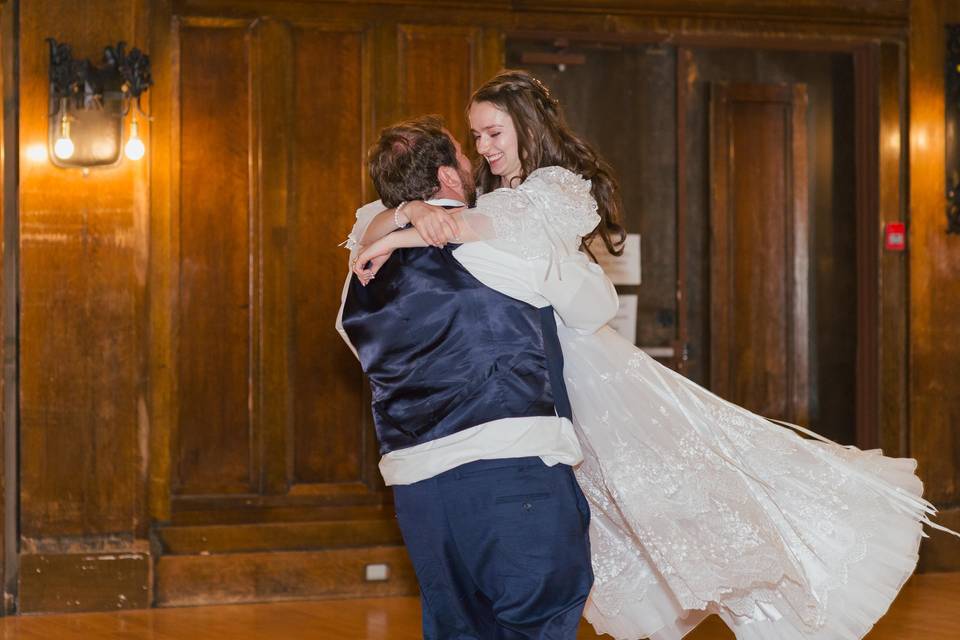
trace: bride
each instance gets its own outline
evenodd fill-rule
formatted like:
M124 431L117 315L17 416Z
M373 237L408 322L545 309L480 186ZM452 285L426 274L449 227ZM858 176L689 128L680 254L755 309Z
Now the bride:
M608 327L588 336L559 326L567 384L585 460L575 472L591 507L590 535L595 582L584 614L597 631L621 639L677 640L710 614L717 614L740 640L861 639L885 612L915 568L923 524L942 529L928 520L936 509L922 498L922 484L915 474L916 462L836 444L796 425L777 424L726 401L658 363ZM485 159L477 175L483 192L476 208L453 215L460 241L486 241L533 258L549 255L559 270L565 257L581 248L581 241L599 238L615 253L622 242L616 182L595 152L568 129L557 102L540 82L525 72L505 71L488 82L470 99L469 119L478 151ZM365 236L370 220L359 220L351 236L371 243L362 249L354 268L361 280L368 280L396 247L432 244L443 244L442 212L424 203L409 203L405 212L417 229Z

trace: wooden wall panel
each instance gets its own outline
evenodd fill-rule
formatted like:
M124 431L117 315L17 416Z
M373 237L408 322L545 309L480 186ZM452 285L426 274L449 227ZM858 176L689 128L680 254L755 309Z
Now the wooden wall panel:
M764 415L806 424L809 415L808 370L808 251L806 159L806 90L801 86L766 85L715 85L711 101L711 388L719 395Z
M254 490L252 459L253 439L251 413L251 243L252 225L250 167L250 34L245 26L216 27L187 26L180 31L181 151L181 190L179 229L179 416L176 452L176 491L183 494L249 492Z
M18 280L16 271L19 253L17 249L18 217L10 214L18 211L17 190L7 189L5 185L18 183L18 164L14 159L17 155L18 115L16 111L17 84L14 73L14 54L16 50L14 12L9 3L0 5L0 93L3 97L4 106L0 114L0 187L4 187L0 196L0 226L3 236L0 251L0 329L3 337L0 346L0 445L0 553L0 584L6 593L16 581L18 568L15 509L18 480L16 410L18 350L17 339L17 310L18 288L14 285ZM0 613L9 613L12 608L12 600L5 598Z
M80 171L55 168L46 157L48 47L43 38L53 35L72 46L75 56L100 60L104 46L122 40L138 44L138 7L134 2L98 0L80 5L44 0L20 4L20 96L20 330L21 534L27 539L133 532L140 515L144 461L139 443L146 429L139 412L143 379L141 352L148 210L145 199L147 162L125 162L84 175ZM32 160L27 150L41 149L41 159Z
M400 98L402 118L436 112L444 117L451 132L458 137L466 150L473 146L464 143L471 139L465 117L467 101L472 92L487 78L478 78L480 58L480 30L475 28L404 24L398 27L399 62L401 83Z
M147 246L149 164L147 159L89 171L55 168L46 157L49 50L43 38L53 36L71 46L74 56L100 62L104 47L123 39L132 46L147 47L143 3L127 0L94 0L80 4L44 0L17 4L18 85L7 100L18 104L18 153L7 154L6 161L17 163L18 180L4 186L19 192L19 211L5 238L5 252L15 246L19 256L17 291L7 293L19 297L19 483L9 495L19 494L19 509L7 513L20 519L6 530L19 531L20 539L11 543L19 552L20 572L5 579L6 603L22 611L81 610L117 606L119 594L127 593L130 605L144 605L151 599L149 547L135 537L145 535L144 492L148 422L144 408ZM140 130L150 148L149 126ZM123 556L123 563L105 561Z
M365 43L363 32L302 27L294 30L293 43L296 89L292 109L294 131L293 162L293 194L290 234L293 319L292 399L294 414L294 483L356 482L366 480L366 448L377 445L370 441L362 373L355 358L332 327L340 299L344 269L345 252L335 245L352 229L355 208L363 202L365 174L364 162L369 116ZM315 73L315 65L320 59L333 73Z
M947 236L945 215L944 76L946 7L944 2L912 2L911 6L909 139L910 175L909 283L910 291L910 428L909 453L918 460L920 477L924 480L928 499L947 510L944 524L955 527L960 526L960 321L960 236ZM925 569L960 569L960 541L932 531L931 538L923 547Z

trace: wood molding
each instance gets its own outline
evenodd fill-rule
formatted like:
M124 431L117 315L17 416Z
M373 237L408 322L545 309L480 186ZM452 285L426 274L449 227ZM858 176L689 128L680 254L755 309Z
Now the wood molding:
M156 571L156 606L189 606L211 604L242 603L338 597L377 597L411 595L417 594L417 582L404 546L378 546L378 547L316 551L230 553L209 555L167 556L158 559ZM366 582L364 567L369 564L387 564L391 570L389 579L382 582Z
M647 0L641 4L633 0L594 0L587 2L580 0L514 0L513 6L516 10L529 11L573 11L581 13L615 13L686 17L718 17L757 20L773 20L789 22L808 20L828 22L873 22L879 24L906 24L909 16L909 0L878 0L854 3L830 0Z
M21 555L21 574L19 586L19 613L96 611L145 608L151 605L151 555L143 552L113 552L109 553L28 554Z

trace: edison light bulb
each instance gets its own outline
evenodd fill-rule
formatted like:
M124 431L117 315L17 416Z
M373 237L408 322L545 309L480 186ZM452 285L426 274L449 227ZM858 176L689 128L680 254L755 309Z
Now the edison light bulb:
M60 136L56 141L54 147L54 152L57 158L64 160L69 159L74 154L75 148L70 136L70 130L69 121L65 112L61 120L61 127Z
M135 115L131 123L130 136L124 148L125 154L130 160L139 160L145 155L145 145L138 135L138 124Z

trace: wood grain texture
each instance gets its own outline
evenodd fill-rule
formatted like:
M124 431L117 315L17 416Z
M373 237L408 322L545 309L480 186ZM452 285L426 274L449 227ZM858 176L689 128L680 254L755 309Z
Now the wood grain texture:
M711 388L720 395L761 414L806 424L809 414L808 328L809 314L806 292L809 285L806 162L806 89L800 86L745 84L715 86L711 99L711 202Z
M58 170L43 156L33 161L26 152L35 146L42 151L47 133L47 73L49 50L43 39L52 35L70 44L76 57L100 60L104 46L121 40L142 45L143 34L137 32L139 5L129 2L99 0L81 5L42 0L19 7L19 181L20 201L18 236L20 256L20 386L20 531L25 537L133 532L142 513L144 453L139 444L147 426L139 419L144 377L141 345L144 327L148 205L146 194L148 162L125 162L84 175L78 170Z
M259 523L243 525L220 525L168 527L158 530L158 538L164 555L178 555L251 551L268 551L318 549L391 545L403 545L398 525L394 519L344 520L278 523Z
M808 162L811 239L810 253L811 375L812 428L842 443L854 442L855 411L856 295L854 188L856 178L851 137L854 120L852 55L845 53L700 48L689 48L684 80L686 133L683 171L687 177L680 190L686 197L686 252L681 258L687 269L681 307L686 309L690 354L684 374L701 384L709 386L710 354L709 326L711 321L709 259L710 200L709 141L708 113L709 87L714 82L804 84L808 91ZM645 281L660 278L657 274L647 271Z
M956 507L960 501L960 324L957 320L960 305L960 237L945 234L944 72L946 4L941 2L911 2L911 21L909 93L910 223L909 231L910 343L910 428L909 453L919 462L919 473L927 489L927 498L942 507ZM960 569L960 541L940 541L944 534L932 532L933 541L953 548L952 568Z
M17 250L18 222L16 215L11 215L19 210L16 190L4 188L0 197L0 229L3 233L0 248L0 332L2 339L0 346L0 444L0 543L0 582L5 592L11 591L10 586L16 580L19 563L16 541L17 517L13 516L18 486L18 431L14 426L17 422L18 315L17 310L18 288L14 285L19 279L17 273L19 254ZM17 162L9 160L17 157L18 114L16 105L17 87L14 72L14 55L16 51L14 11L9 5L0 6L0 93L3 97L4 106L0 113L0 186L19 183ZM0 612L9 613L12 608L12 598L4 598Z
M880 279L880 227L878 216L880 190L877 185L875 176L879 160L879 148L877 136L879 129L879 48L865 47L854 54L857 115L855 119L854 145L858 172L856 203L857 248L857 334L858 338L857 361L858 383L856 387L857 443L863 449L873 449L879 447L879 436L880 326L880 293L875 286Z
M147 439L148 461L146 501L150 525L169 520L173 482L173 457L172 444L179 414L177 406L176 341L179 283L178 253L180 186L179 156L180 144L178 84L174 79L179 74L178 27L173 18L170 0L159 0L154 3L149 34L155 60L168 60L169 64L156 64L152 70L154 84L149 93L155 119L151 131L155 144L151 151L149 248L150 258L147 276L148 301L147 314L147 391L143 411L150 428Z
M22 556L18 611L22 613L45 612L63 612L132 609L141 609L151 605L151 557L149 553L135 552L109 553L55 554L26 554Z
M366 548L317 551L263 552L186 556L166 556L159 559L156 568L156 605L161 606L178 606L214 603L232 603L331 597L370 597L394 595L411 595L417 592L416 580L404 546L384 546ZM390 578L382 582L364 582L365 564L382 564L390 566Z
M304 26L293 29L293 71L297 81L291 108L293 119L293 169L289 235L291 303L292 320L288 337L292 346L291 378L293 458L290 462L294 484L365 482L369 479L368 448L375 450L359 364L333 328L339 306L347 252L336 246L352 229L355 209L364 202L365 150L370 139L369 62L365 33L358 29ZM336 73L316 73L315 66L320 60Z
M882 250L882 239L877 238L874 250L879 252L879 275L881 283L879 291L879 416L876 443L888 455L907 455L908 421L908 327L909 301L907 283L908 254ZM907 113L904 105L906 100L905 47L897 44L885 44L879 50L878 124L879 184L878 209L881 223L902 222L907 219L906 160Z
M474 28L403 24L398 27L398 54L401 83L399 97L402 117L410 117L435 112L443 117L449 130L462 142L470 140L465 111L470 94L485 80L478 77L478 42L481 30Z
M181 191L179 230L178 407L175 489L179 494L247 492L256 490L253 465L253 427L250 408L252 388L252 235L255 231L251 200L250 77L250 36L248 26L229 27L185 27L180 31L181 151L180 157Z

